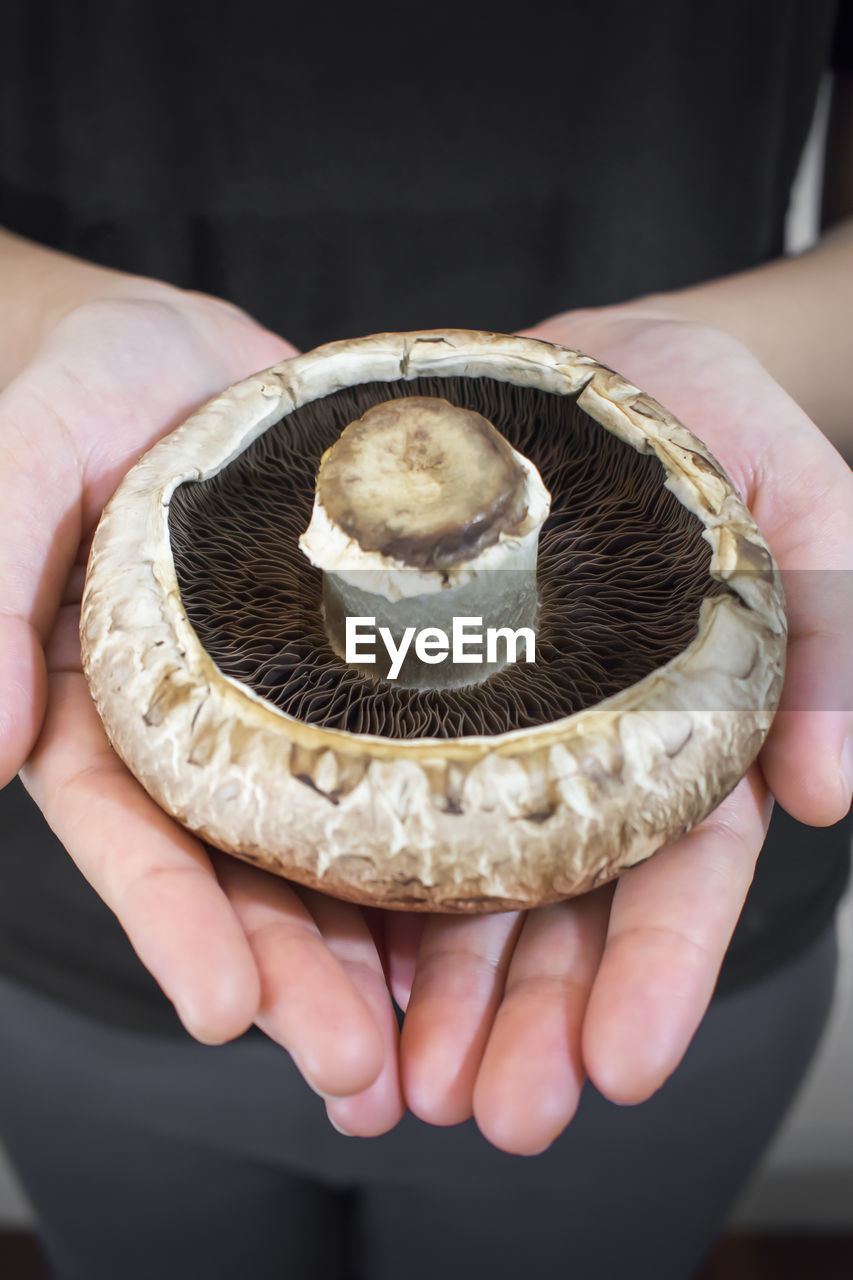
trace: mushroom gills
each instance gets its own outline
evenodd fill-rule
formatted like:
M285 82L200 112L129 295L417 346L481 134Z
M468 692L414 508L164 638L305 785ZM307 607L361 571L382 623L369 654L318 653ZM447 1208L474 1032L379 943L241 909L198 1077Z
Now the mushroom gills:
M748 510L700 442L662 407L590 357L523 337L452 330L436 334L384 334L332 344L264 371L224 391L148 452L108 502L94 537L81 612L81 655L93 696L116 751L157 802L205 840L306 886L373 906L452 912L524 909L580 893L611 878L701 821L738 782L762 745L782 690L786 625L779 576ZM334 652L323 616L323 573L298 548L311 519L316 475L323 454L371 407L412 396L437 398L482 416L539 473L553 500L538 539L536 662L511 662L478 684L414 689L364 674ZM460 564L438 564L434 529L422 563L403 566L407 574L455 574ZM491 553L476 521L455 520L471 558ZM522 512L499 479L485 514Z
M169 511L171 547L183 604L202 645L220 670L284 712L310 725L393 738L451 738L489 736L546 724L592 706L630 686L678 655L697 634L701 601L729 591L709 574L710 554L701 523L665 486L661 462L624 444L584 412L573 397L485 377L422 376L401 382L368 382L340 389L291 411L209 479L184 482L173 491ZM551 509L538 537L536 663L512 662L481 683L451 688L414 688L366 675L343 661L328 640L323 614L323 575L300 551L297 542L311 520L319 461L347 426L376 404L411 395L436 396L482 415L538 472L551 495Z

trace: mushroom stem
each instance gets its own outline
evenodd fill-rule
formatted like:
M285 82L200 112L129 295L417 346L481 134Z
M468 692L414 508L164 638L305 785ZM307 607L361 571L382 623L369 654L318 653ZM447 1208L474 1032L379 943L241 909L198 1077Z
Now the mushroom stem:
M329 640L338 655L364 673L416 688L451 687L481 682L513 660L534 660L537 613L536 562L539 534L551 501L534 466L514 450L484 417L436 397L405 397L374 406L349 426L321 459L311 523L298 544L312 562L323 570L324 617Z

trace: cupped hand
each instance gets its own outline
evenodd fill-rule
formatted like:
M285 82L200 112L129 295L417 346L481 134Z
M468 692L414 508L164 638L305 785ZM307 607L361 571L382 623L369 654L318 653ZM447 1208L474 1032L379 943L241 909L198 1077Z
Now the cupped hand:
M504 1151L529 1155L545 1149L571 1121L586 1077L611 1101L631 1104L648 1098L674 1072L706 1010L722 960L748 890L775 798L798 820L819 826L841 819L850 805L853 721L853 607L853 475L826 439L740 343L727 336L636 305L565 314L528 331L529 335L586 351L617 370L666 405L712 449L742 493L784 573L790 630L787 671L780 711L757 762L727 800L698 828L603 888L577 899L532 911L466 919L435 915L420 927L395 916L386 922L391 987L406 1014L401 1043L401 1070L406 1103L422 1119L442 1126L474 1117L485 1138Z
M207 849L156 806L111 750L81 675L78 623L86 553L100 511L125 472L146 449L222 386L294 354L294 348L220 300L146 283L142 296L92 301L74 309L57 323L35 356L0 395L0 508L4 527L0 551L0 786L20 769L25 785L86 878L116 914L142 960L169 996L188 1030L204 1043L224 1042L255 1022L289 1051L311 1087L323 1095L347 1099L347 1128L365 1134L384 1132L402 1115L397 1062L397 1027L371 913L307 892Z

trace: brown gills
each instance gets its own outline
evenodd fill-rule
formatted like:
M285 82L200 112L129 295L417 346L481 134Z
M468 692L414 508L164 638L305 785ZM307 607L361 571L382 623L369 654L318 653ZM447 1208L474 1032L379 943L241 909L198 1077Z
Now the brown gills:
M642 679L682 651L696 635L700 602L727 589L709 576L710 548L702 537L703 526L663 485L665 471L654 456L642 455L612 435L567 397L487 378L422 378L349 387L300 407L265 432L212 479L181 484L173 495L169 513L172 549L184 607L206 651L225 675L240 681L285 713L317 726L399 738L452 738L498 734L548 723L591 706ZM449 690L404 688L360 674L340 659L329 646L321 613L322 575L300 552L296 541L309 522L319 459L348 425L380 402L416 395L437 396L482 415L537 468L552 497L551 513L541 532L538 566L540 613L535 664L513 663L480 684Z

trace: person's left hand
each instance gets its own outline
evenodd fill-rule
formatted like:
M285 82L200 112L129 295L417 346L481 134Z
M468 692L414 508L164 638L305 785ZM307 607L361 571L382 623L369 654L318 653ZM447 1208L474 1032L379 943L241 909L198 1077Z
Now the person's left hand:
M745 498L786 577L790 635L783 705L756 764L732 794L700 827L621 876L617 884L569 901L531 911L469 918L389 914L384 921L390 985L406 1015L401 1040L401 1068L406 1105L429 1124L451 1125L473 1116L486 1139L507 1152L531 1155L544 1149L563 1131L575 1112L586 1076L614 1103L636 1103L649 1097L676 1068L707 1008L724 954L746 895L776 796L793 817L818 826L841 819L850 804L851 779L843 769L843 746L853 731L850 583L849 571L853 544L853 475L826 439L740 343L722 333L644 311L640 305L561 315L528 333L586 351L618 370L677 414L714 451ZM357 1098L335 1103L335 1118L345 1129Z

